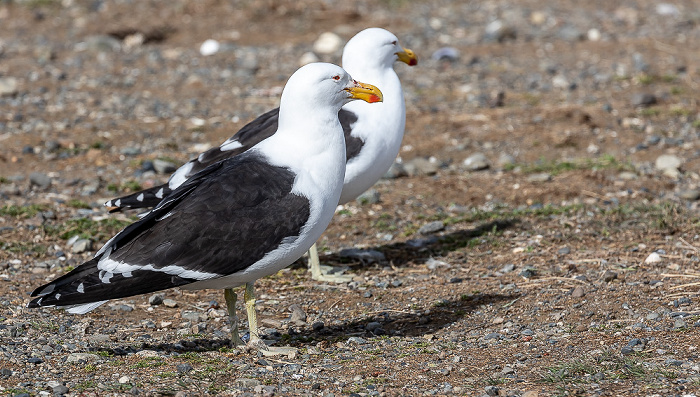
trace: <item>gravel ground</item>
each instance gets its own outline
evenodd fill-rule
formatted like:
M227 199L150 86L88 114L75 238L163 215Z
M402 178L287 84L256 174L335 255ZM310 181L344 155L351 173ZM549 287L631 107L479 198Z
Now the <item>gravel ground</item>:
M343 2L313 0L294 2L10 0L0 2L0 384L0 395L439 395L537 396L552 395L625 395L688 396L700 394L700 247L698 205L700 194L700 9L696 1L581 2L530 0L515 2L413 1ZM268 340L300 348L297 355L276 358L228 348L229 329L221 291L169 291L111 302L83 317L51 309L25 310L29 291L90 258L110 236L135 219L136 213L108 214L100 204L107 198L164 182L172 168L225 139L257 115L276 106L285 80L302 62L314 59L339 63L343 42L369 25L388 28L421 58L418 67L395 66L405 88L408 116L403 149L391 172L360 200L342 207L321 241L322 262L341 267L355 277L349 284L331 285L312 282L302 261L258 283L259 319ZM219 42L218 52L206 55L208 39ZM341 40L320 39L328 31Z

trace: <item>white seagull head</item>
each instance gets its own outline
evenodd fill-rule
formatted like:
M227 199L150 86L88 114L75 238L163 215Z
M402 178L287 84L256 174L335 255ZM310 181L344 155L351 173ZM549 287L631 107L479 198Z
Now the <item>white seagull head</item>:
M417 58L412 50L404 48L400 45L397 37L387 30L380 28L368 28L358 33L352 38L347 43L344 50L342 60L343 67L349 70L360 70L368 68L392 68L395 61L400 61L412 66L417 64Z
M304 104L314 110L327 109L337 114L341 107L350 101L359 99L371 103L383 101L383 93L375 86L355 81L342 67L327 63L312 63L301 67L290 77L282 93L281 104L295 103L298 110L298 104Z

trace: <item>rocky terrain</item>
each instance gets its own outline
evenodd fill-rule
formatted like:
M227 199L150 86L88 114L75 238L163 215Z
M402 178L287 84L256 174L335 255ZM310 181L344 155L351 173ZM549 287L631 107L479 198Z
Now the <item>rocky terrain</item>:
M260 1L0 0L0 396L167 395L472 395L483 396L607 395L690 396L700 395L700 215L700 9L696 1L398 1ZM396 64L407 101L407 127L400 158L384 179L354 203L343 206L320 242L321 261L355 276L347 285L312 282L304 260L257 283L259 319L267 340L300 349L296 355L273 357L229 348L229 324L221 291L168 291L113 301L82 317L54 309L26 310L29 291L89 259L109 237L136 218L136 213L110 214L101 205L106 199L164 182L175 167L227 138L258 114L277 106L283 82L303 63L315 60L339 63L343 44L359 30L373 25L389 29L420 57L417 67Z

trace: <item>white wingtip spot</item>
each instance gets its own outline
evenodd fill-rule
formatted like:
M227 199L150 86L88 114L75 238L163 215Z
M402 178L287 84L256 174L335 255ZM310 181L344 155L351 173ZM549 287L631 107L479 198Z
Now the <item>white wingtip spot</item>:
M164 190L162 187L156 194L155 197L159 199L162 199L163 198Z
M142 193L137 196L137 201L142 202L144 199L144 194Z
M77 288L77 292L82 293L84 293L84 284L82 283L81 282Z
M106 302L107 302L105 299L104 301L100 301L86 304L69 306L65 307L66 311L73 314L84 314L98 307Z
M132 272L124 272L120 274L125 278L129 278L132 277Z
M56 293L55 295L55 299L58 299L56 300L60 299L61 295L61 293Z
M227 141L223 143L220 147L220 150L225 151L234 150L243 147L243 146L239 141L235 140L231 141Z
M108 207L112 207L113 206L112 204L112 200L110 200L106 202L105 201L104 206Z
M121 207L121 200L119 199L115 201L114 206L117 207Z

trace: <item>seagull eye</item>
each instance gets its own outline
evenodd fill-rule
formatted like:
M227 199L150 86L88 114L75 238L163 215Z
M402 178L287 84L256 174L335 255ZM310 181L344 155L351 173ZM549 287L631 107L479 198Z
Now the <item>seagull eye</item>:
M393 45L397 45L397 41L392 41L391 45L392 44Z
M332 77L333 80L338 81L339 81L341 77L338 75L336 75Z

